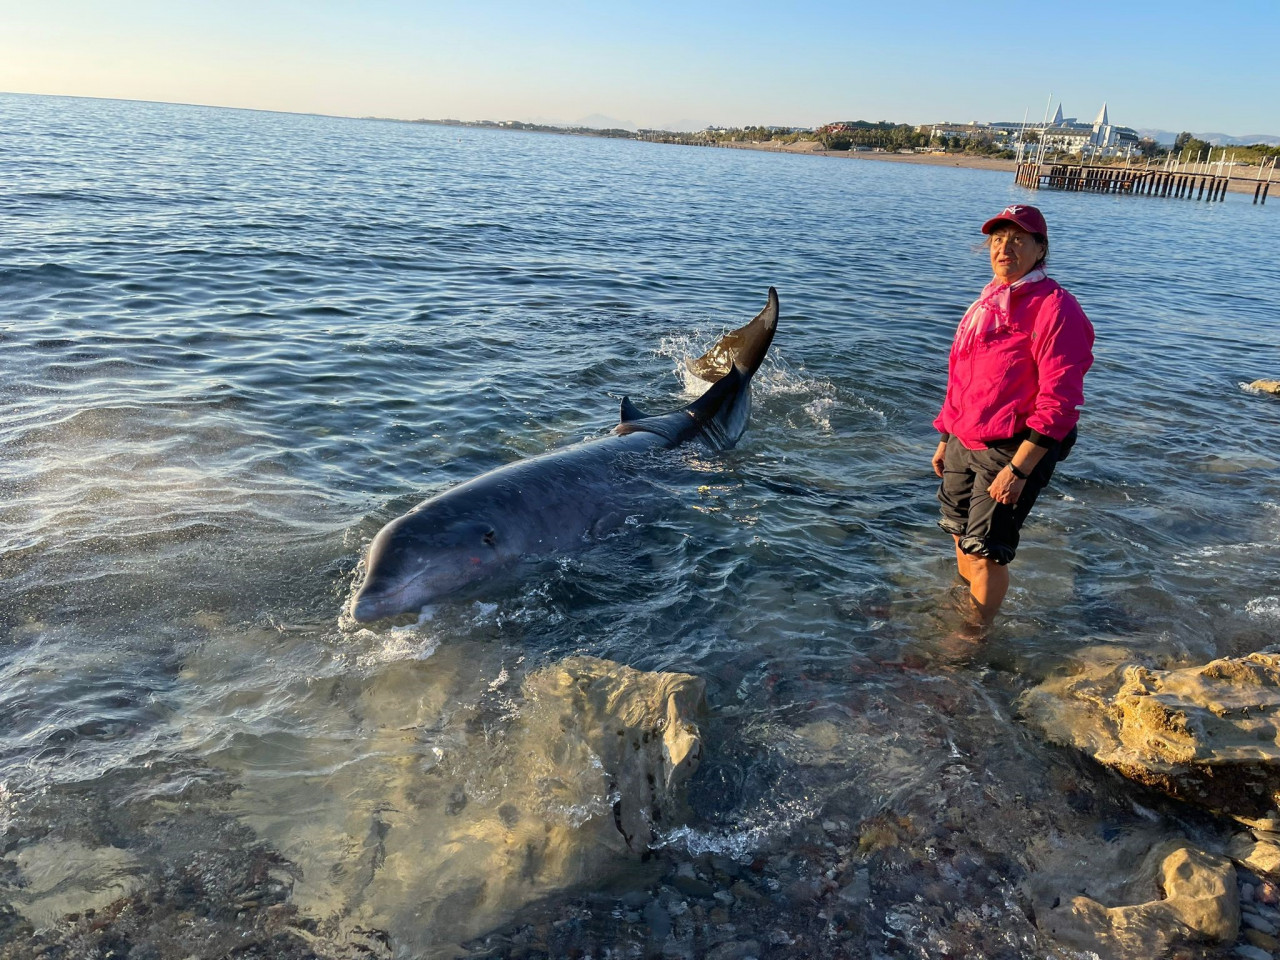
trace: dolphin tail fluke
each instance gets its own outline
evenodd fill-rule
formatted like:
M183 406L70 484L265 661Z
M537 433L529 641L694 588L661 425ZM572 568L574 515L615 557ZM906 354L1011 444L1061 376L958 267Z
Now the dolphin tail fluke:
M726 335L704 357L686 363L697 376L713 382L703 395L683 409L662 416L647 417L628 399L624 399L621 410L621 422L614 432L620 436L644 432L661 436L672 446L698 436L714 450L727 450L735 445L746 429L751 409L750 385L752 377L763 361L775 333L779 308L776 290L770 287L766 306L750 323Z
M779 309L778 297L775 288L769 287L767 305L754 319L744 326L725 335L707 353L695 360L686 360L686 366L696 377L709 382L717 382L736 365L749 379L758 368L768 350L775 333Z

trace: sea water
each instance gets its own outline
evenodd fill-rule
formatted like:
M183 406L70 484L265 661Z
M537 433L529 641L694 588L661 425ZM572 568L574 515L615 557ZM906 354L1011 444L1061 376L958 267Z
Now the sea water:
M722 877L751 864L763 898L736 930L783 957L794 934L872 952L908 944L926 956L985 942L964 909L1032 956L1045 949L1015 901L1055 844L1104 866L1114 838L1167 831L1148 799L1041 740L1016 719L1016 694L1100 643L1152 662L1200 661L1268 646L1280 630L1280 403L1244 385L1280 373L1279 212L1235 194L1218 203L1023 191L1004 173L414 124L155 104L3 95L0 102L0 823L5 844L2 942L156 891L152 937L167 904L242 938L281 928L326 956L372 947L400 957L495 949L471 938L589 903L561 943L680 935L684 908L656 899L668 922L583 900L582 880L644 895L712 856ZM504 463L607 432L624 394L653 412L680 407L696 394L682 363L758 312L771 284L782 298L776 341L754 384L752 426L733 452L679 451L655 483L655 512L573 555L540 559L511 580L368 630L341 619L371 535L422 498ZM954 324L990 275L977 227L1010 201L1040 204L1051 227L1050 273L1078 297L1098 331L1078 444L1029 521L1000 626L979 645L962 631L950 538L938 530L930 458ZM578 653L706 680L703 766L690 785L688 817L665 832L649 864L612 852L586 872L483 905L455 898L478 883L450 823L518 796L570 835L609 807L542 804L504 732L520 713L519 678ZM884 836L917 852L848 901L857 917L816 919L793 883L829 881ZM399 829L423 837L419 863L387 868L386 837ZM938 875L914 843L943 835L950 866ZM202 878L185 907L174 900L176 876ZM252 861L263 876L232 882Z

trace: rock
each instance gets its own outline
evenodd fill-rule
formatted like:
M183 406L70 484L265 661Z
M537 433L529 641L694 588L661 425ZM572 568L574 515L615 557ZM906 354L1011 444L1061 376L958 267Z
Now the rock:
M700 899L709 900L714 896L715 890L711 884L695 877L687 877L680 874L671 879L671 885L683 895Z
M744 941L731 941L715 947L706 954L706 960L746 960L751 957L757 957L761 951L758 941L752 940Z
M1280 380L1268 379L1259 379L1249 384L1249 389L1262 392L1280 395Z
M1020 712L1051 740L1077 747L1128 777L1181 799L1241 817L1269 816L1280 797L1280 655L1260 653L1214 661L1202 667L1162 670L1117 661L1105 650L1072 676L1053 678L1026 692L1020 700Z
M698 764L702 746L696 720L704 702L704 681L685 674L644 672L604 660L578 656L534 671L496 698L475 660L486 653L473 646L445 645L428 661L384 664L371 676L342 677L341 686L310 684L290 703L296 719L327 732L306 741L318 754L300 757L295 741L263 743L257 755L243 750L227 758L242 785L232 802L257 833L301 869L290 899L302 917L339 937L356 928L387 931L408 956L454 955L460 943L504 923L522 906L573 886L594 883L647 849L657 827L677 823L683 812L683 786ZM637 896L623 904L639 917L645 899ZM307 800L306 816L298 816L298 796Z
M649 902L645 907L643 913L644 919L650 929L649 939L653 942L660 944L666 941L672 930L671 915L655 900Z
M1242 958L1242 960L1274 960L1272 954L1267 951L1251 945L1242 945L1236 947L1234 951L1235 955Z
M647 890L640 889L625 892L619 899L619 903L624 907L630 909L638 909L650 902L651 897Z
M575 657L531 675L525 681L525 698L555 712L561 730L577 732L591 748L613 780L611 793L621 796L614 812L618 828L632 851L645 852L653 838L655 823L675 820L673 813L684 805L679 792L698 766L701 755L701 739L695 719L705 708L705 684L700 678L678 673L646 673L608 661L587 657Z
M869 878L869 871L866 867L857 870L852 881L838 891L838 896L847 903L860 903L869 898L871 894Z
M1240 930L1240 913L1235 870L1230 861L1174 843L1161 844L1150 851L1140 872L1157 879L1165 898L1130 906L1107 907L1089 897L1076 897L1067 905L1047 911L1036 923L1044 933L1079 949L1132 960L1160 956L1181 940L1234 942Z
M1242 909L1242 921L1245 926L1262 932L1270 936L1274 936L1280 931L1275 924L1263 917L1255 911L1248 909Z
M1238 834L1228 845L1226 852L1236 863L1256 873L1264 875L1280 876L1280 845L1267 841L1258 841L1248 834Z
M1280 927L1280 912L1274 908L1255 901L1254 903L1247 905L1249 910L1271 923Z
M1280 948L1280 941L1275 937L1264 932L1253 928L1249 928L1244 931L1244 937L1250 944L1273 953Z
M799 878L785 885L783 894L788 902L797 907L803 907L811 904L822 895L822 886L815 881L803 878Z
M20 847L0 861L7 868L2 873L16 881L12 889L0 881L0 895L37 928L48 927L69 914L81 914L89 918L110 904L141 889L142 866L131 853L114 847L89 847L77 841L45 841Z

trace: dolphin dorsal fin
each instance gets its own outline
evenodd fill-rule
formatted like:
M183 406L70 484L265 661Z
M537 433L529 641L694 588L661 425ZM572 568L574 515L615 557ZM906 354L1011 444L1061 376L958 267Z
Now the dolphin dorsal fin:
M643 412L631 401L629 397L624 396L621 402L620 417L620 423L626 423L638 420L647 419L648 415Z

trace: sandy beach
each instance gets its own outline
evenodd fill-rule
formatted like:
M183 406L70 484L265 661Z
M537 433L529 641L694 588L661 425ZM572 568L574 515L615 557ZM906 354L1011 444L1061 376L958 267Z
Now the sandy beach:
M822 149L821 145L813 141L802 141L791 144L771 142L742 142L724 143L719 146L736 149L746 149L777 153L805 154L819 157L955 167L969 169L1003 171L1013 177L1017 161L998 158L936 153L906 154L870 151L835 151ZM1242 176L1237 174L1229 181L1228 190L1234 193L1252 194L1256 187L1257 168L1243 168L1249 172ZM1273 181L1271 196L1280 192L1280 182Z

